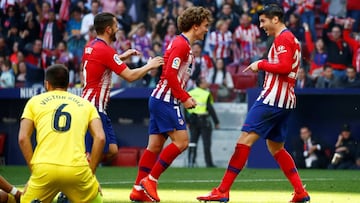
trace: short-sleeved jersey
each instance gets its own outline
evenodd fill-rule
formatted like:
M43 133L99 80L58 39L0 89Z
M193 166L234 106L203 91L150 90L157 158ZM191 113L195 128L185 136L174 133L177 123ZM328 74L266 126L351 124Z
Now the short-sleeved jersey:
M162 100L166 102L170 102L175 104L179 104L179 102L184 102L190 97L188 93L184 90L192 72L192 66L194 59L188 39L183 35L181 34L174 39L169 45L164 55L164 64L161 76L159 81L156 87L152 92L151 96Z
M99 115L95 107L88 101L80 97L65 91L51 91L32 97L27 103L21 118L33 121L36 131L36 140L37 144L30 164L37 164L41 163L54 164L66 166L83 166L88 165L85 153L85 134L88 128L88 124L94 119L99 118Z
M83 67L84 85L82 97L88 100L98 108L99 112L105 112L110 95L111 79L112 71L119 75L127 66L122 61L116 51L111 47L106 44L106 42L101 39L97 38L91 42L85 47L83 56L82 61Z
M258 63L258 68L265 71L266 73L262 91L260 95L257 100L269 105L281 108L290 109L295 108L296 104L296 97L294 91L295 82L296 82L297 71L300 64L301 55L300 48L300 43L296 38L288 29L282 31L280 35L275 38L273 43L269 51L267 60L263 60Z

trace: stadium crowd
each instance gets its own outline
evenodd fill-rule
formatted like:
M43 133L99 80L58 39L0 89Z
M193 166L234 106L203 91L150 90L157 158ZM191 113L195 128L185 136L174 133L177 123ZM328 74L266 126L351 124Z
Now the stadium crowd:
M100 12L111 12L116 15L121 29L117 34L117 41L112 44L119 54L130 48L134 48L140 51L143 55L130 58L126 63L131 67L137 67L147 61L151 57L162 55L167 46L177 33L176 17L186 8L195 5L203 6L210 9L215 20L203 44L196 44L194 48L199 50L195 59L195 70L192 77L193 81L200 77L205 77L208 81L216 86L216 91L228 97L232 97L232 90L261 84L253 81L247 86L244 81L240 79L238 67L247 66L253 61L266 56L267 45L272 41L266 35L264 31L258 28L258 23L257 11L266 4L275 2L281 4L286 12L286 23L288 27L302 43L302 67L296 88L360 88L360 4L355 0L347 0L345 4L338 0L219 0L215 1L203 0L154 0L150 1L142 0L101 0L95 1L81 0L2 0L0 6L0 63L1 67L0 88L23 87L43 87L44 70L50 65L57 63L65 64L70 70L70 86L81 86L81 59L84 46L97 36L93 26L94 15ZM160 71L154 71L135 83L129 84L117 77L112 78L114 87L153 87L159 79ZM262 72L251 80L263 79Z

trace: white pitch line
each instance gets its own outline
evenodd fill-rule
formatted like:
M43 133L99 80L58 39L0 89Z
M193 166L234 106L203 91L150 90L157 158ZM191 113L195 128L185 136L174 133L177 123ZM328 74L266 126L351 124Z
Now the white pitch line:
M166 181L162 181L160 180L161 183L205 183L220 182L220 178L219 180L184 180ZM287 182L288 180L284 178L282 179L239 179L234 182ZM334 181L339 179L331 178L303 178L302 181L310 182L319 181ZM105 182L101 182L99 183L103 185L118 184L128 184L135 183L132 181L109 181ZM354 178L350 180L353 181L360 181L360 178Z

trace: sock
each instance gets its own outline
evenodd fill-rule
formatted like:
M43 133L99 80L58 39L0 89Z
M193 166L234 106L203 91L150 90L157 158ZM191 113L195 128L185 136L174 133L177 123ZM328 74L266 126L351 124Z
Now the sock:
M152 152L147 149L146 148L139 162L138 171L137 177L135 181L135 185L139 185L141 180L149 174L157 159L157 154L156 154Z
M235 151L232 156L229 162L228 167L221 182L221 183L218 188L220 192L225 192L229 191L235 179L240 172L243 168L248 158L249 154L251 148L249 146L242 144L237 144L235 148Z
M153 178L158 179L163 172L168 168L173 161L181 152L177 146L173 143L171 143L165 148L163 150L160 154L159 158L155 164L150 174Z
M292 158L288 152L284 149L279 150L274 156L275 159L279 165L281 169L292 185L296 193L300 193L304 191L303 185L294 162Z

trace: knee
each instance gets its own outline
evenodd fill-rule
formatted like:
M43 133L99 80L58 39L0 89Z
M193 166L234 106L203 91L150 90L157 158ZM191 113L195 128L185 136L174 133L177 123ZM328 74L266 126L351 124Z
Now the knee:
M182 140L181 142L177 141L179 142L174 142L174 144L178 147L181 152L185 151L188 147L189 145L189 140Z

